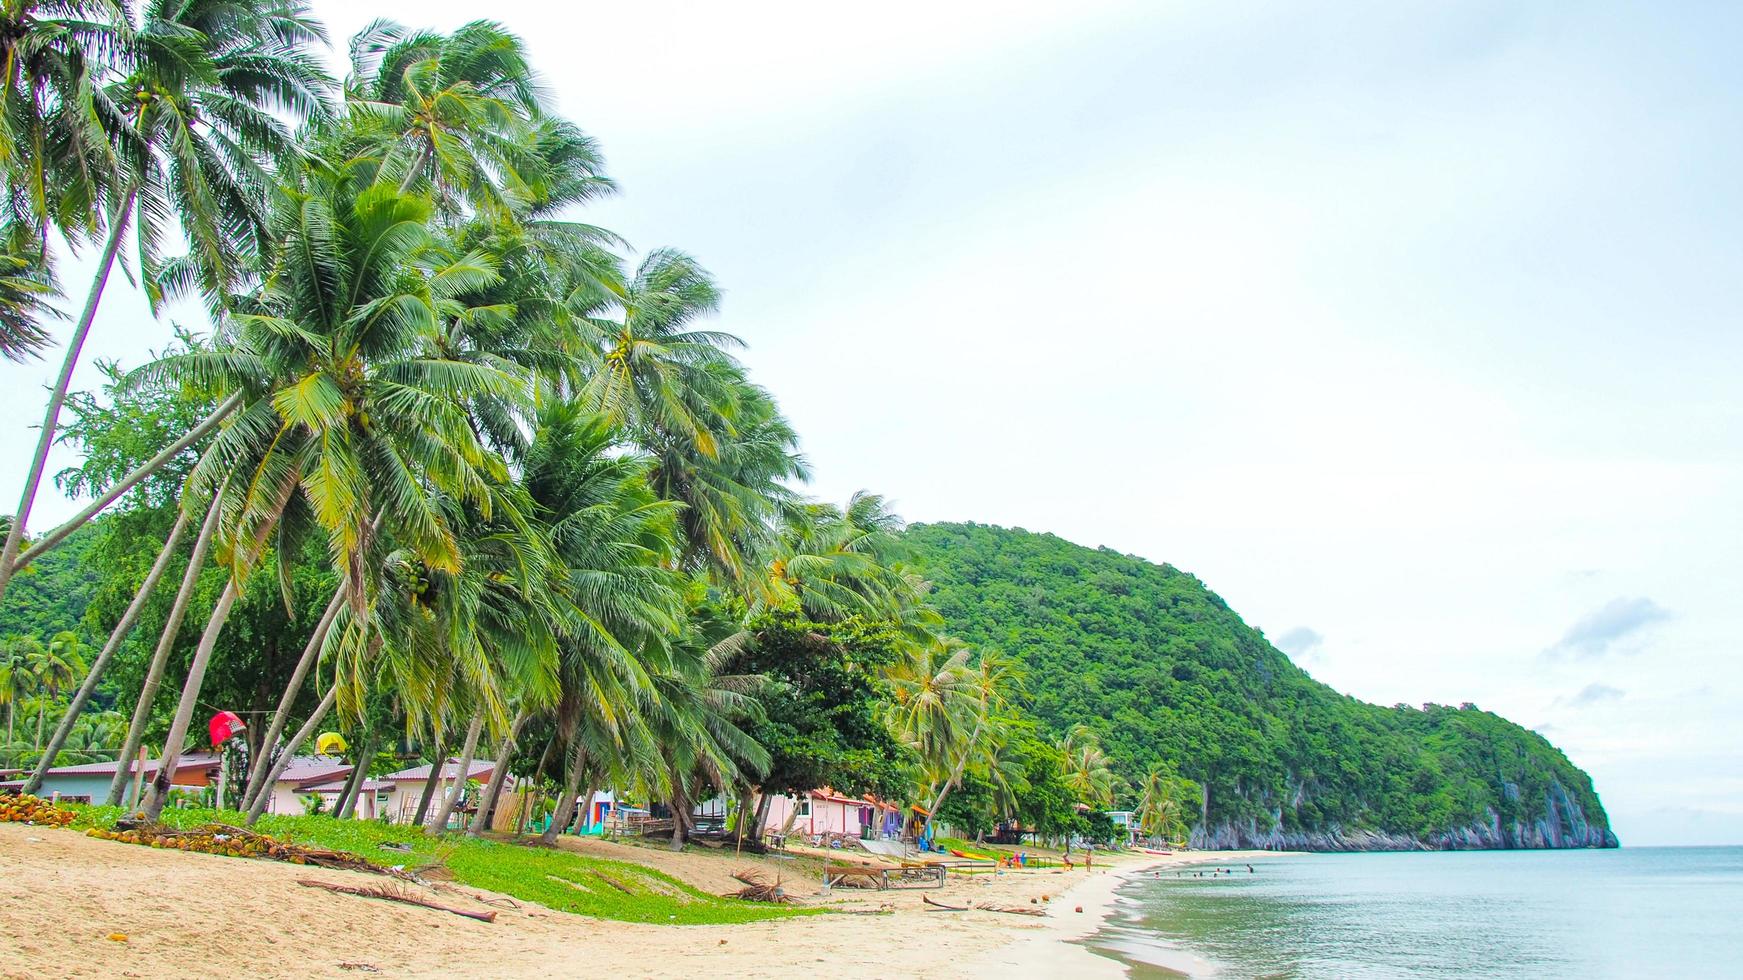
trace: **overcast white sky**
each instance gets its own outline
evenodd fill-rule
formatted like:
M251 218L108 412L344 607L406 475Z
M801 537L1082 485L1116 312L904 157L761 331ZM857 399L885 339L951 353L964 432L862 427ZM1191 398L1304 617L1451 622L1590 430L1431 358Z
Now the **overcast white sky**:
M563 109L602 142L624 194L587 214L643 248L672 244L698 254L728 289L722 324L753 344L747 360L801 429L821 497L878 489L911 521L970 520L1018 526L1131 552L1194 572L1322 680L1372 702L1473 702L1543 731L1593 776L1625 844L1743 842L1743 667L1739 666L1743 469L1743 343L1735 324L1743 289L1743 71L1732 50L1743 8L1701 5L1115 3L636 4L313 1L341 40L375 15L446 29L484 13L524 34ZM123 293L106 305L91 350L135 363L170 333ZM2 367L0 452L26 452L50 366ZM68 507L44 502L37 528Z

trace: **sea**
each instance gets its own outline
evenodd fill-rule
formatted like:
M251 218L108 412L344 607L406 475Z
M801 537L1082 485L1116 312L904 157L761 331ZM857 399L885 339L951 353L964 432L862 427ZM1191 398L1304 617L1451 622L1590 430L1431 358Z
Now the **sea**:
M1135 977L1318 978L1500 977L1505 978L1743 978L1743 847L1628 847L1612 850L1522 851L1281 855L1221 865L1233 874L1209 874L1211 866L1144 874L1123 886L1114 912L1100 932L1084 942L1094 950L1129 964Z

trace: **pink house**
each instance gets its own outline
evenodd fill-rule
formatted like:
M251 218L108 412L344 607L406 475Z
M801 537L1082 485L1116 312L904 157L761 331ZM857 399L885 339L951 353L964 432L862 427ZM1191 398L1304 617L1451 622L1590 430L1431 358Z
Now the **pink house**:
M901 826L901 808L872 797L849 797L825 787L799 797L777 796L772 798L763 829L766 833L780 833L792 818L791 833L806 836L837 835L852 837L866 836L881 837L899 834Z

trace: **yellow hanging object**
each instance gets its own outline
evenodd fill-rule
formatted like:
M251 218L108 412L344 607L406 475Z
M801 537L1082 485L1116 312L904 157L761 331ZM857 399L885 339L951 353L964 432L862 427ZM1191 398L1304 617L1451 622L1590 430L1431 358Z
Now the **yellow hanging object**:
M347 744L340 734L333 732L326 732L318 736L316 743L317 753L321 755L337 755L344 752L347 748Z

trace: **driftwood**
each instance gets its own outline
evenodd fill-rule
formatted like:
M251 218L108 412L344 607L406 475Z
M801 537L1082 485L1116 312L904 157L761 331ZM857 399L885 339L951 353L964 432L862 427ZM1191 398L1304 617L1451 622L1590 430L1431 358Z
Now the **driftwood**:
M984 911L1042 917L1046 915L1045 911L1038 908L1017 906L1005 906L988 903L979 903L974 908Z
M595 870L590 872L608 885L627 895L635 894L628 887L598 871Z
M445 905L420 896L402 887L384 886L355 886L300 878L297 883L303 886L323 889L337 893L369 898L376 898L448 912L485 922L494 922L496 911L476 911Z
M930 909L936 909L946 911L966 911L970 909L967 906L959 907L946 904L935 900L928 896L923 896L923 903Z

